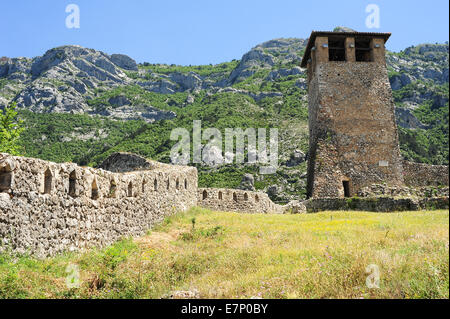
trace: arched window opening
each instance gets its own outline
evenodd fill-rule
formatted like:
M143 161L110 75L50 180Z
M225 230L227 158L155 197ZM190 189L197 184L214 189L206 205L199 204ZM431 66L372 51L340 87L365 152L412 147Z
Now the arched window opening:
M187 189L188 187L188 182L186 178L184 181L184 188Z
M204 190L202 194L202 200L208 199L207 198L208 195L206 190Z
M166 183L166 187L168 191L170 188L170 178L168 178Z
M144 179L143 178L142 185L142 189L141 190L144 195L145 192L146 180Z
M77 196L76 195L76 173L74 169L70 174L69 177L69 195L73 197Z
M176 181L176 189L179 190L179 185L180 187L179 183L180 185L179 180L179 178L177 178Z
M129 182L127 191L127 195L128 197L132 197L133 195L133 191L132 182Z
M255 202L259 202L259 196L257 195L255 195Z
M244 200L247 201L248 199L248 195L246 192L244 195Z
M219 191L218 195L218 199L221 200L223 199L223 195L221 191Z
M7 166L0 169L0 192L7 192L10 190L11 186L12 178L12 174L11 169L9 165L7 165Z
M156 177L154 180L154 191L157 191L158 187L158 183Z
M50 194L52 187L52 178L53 180L52 174L49 168L48 167L44 174L44 194Z
M91 192L91 199L96 200L99 198L99 193L97 184L95 178L92 183Z
M233 193L233 200L236 201L237 201L237 194L235 193Z
M109 197L114 198L116 195L117 184L116 183L114 180L111 180L110 182Z

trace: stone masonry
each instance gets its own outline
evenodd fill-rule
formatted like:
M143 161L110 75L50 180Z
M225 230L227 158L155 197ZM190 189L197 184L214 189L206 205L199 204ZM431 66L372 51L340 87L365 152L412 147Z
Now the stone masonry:
M240 190L203 188L198 188L197 168L191 167L170 165L148 160L134 154L122 153L114 153L102 163L100 169L79 166L72 163L59 164L37 159L11 156L0 152L0 250L11 249L20 253L29 253L42 257L66 251L73 251L95 246L103 247L123 237L143 235L146 231L169 215L186 210L196 205L221 211L230 211L254 213L282 213L282 207L273 203L265 193Z
M302 67L307 67L309 99L309 123L310 143L309 148L307 194L309 198L339 198L355 196L360 190L372 184L385 184L391 186L400 186L413 183L444 184L445 176L438 176L444 172L445 168L432 168L425 165L404 163L400 154L392 94L385 61L385 44L391 33L343 32L330 32L312 31L302 62ZM446 167L446 184L448 186L448 167Z
M51 255L67 250L71 251L94 246L105 246L125 236L137 236L143 234L166 216L179 211L184 211L197 204L197 169L186 166L176 166L153 162L149 162L153 169L123 173L115 173L101 169L82 167L72 163L58 164L36 159L10 156L6 154L0 154L0 251L9 248L22 253L29 252L39 256Z
M230 189L208 188L198 188L198 202L200 206L211 209L221 211L230 211L250 213L283 213L283 207L272 202L266 193L260 192Z
M403 168L404 180L406 185L414 187L423 186L449 186L449 167L446 165L432 165L403 161Z

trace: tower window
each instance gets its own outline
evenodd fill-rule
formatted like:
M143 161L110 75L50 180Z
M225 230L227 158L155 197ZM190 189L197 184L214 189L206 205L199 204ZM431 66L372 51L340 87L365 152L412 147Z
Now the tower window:
M145 193L146 183L146 181L147 180L143 179L141 188L141 192L144 193Z
M202 200L208 199L207 198L208 195L206 190L204 190L202 194Z
M133 189L132 182L129 182L127 191L127 195L128 197L132 197L133 195Z
M329 53L329 61L345 61L345 39L343 38L338 38L332 39L334 38L329 38L328 43L329 41L329 49L328 47Z
M109 197L114 198L116 194L116 192L117 186L115 181L113 180L111 180L110 185Z
M69 194L71 197L75 197L76 195L76 174L75 170L71 172L69 176Z
M96 200L99 198L99 193L97 184L95 178L92 183L91 190L91 199Z
M366 39L360 39L356 38L355 41L355 49L356 61L359 62L372 62L372 57L370 44L370 40Z
M52 174L49 168L48 167L44 174L44 194L50 194L52 187Z

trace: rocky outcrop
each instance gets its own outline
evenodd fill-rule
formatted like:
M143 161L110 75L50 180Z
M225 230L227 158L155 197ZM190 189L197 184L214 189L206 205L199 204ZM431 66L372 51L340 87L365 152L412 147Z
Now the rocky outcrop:
M244 55L241 60L237 68L233 70L228 79L229 83L232 84L243 80L243 79L252 75L255 73L255 68L262 67L270 67L274 65L274 59L272 55L265 53L263 49L256 47Z
M281 77L286 77L292 75L297 75L304 74L303 70L299 67L297 66L290 69L281 68L277 70L271 71L267 77L266 80L271 81L275 80Z
M113 97L108 100L108 103L115 107L118 107L126 105L130 105L131 103L129 99L126 96L120 95Z
M138 66L135 60L126 55L122 54L112 54L110 58L111 62L120 67L126 70L136 71L138 70Z
M34 82L18 94L14 100L19 107L28 109L34 112L41 113L45 112L68 113L83 113L89 108L82 95L72 86L56 86L52 83Z
M186 74L178 73L173 73L169 75L170 80L175 83L179 85L182 91L189 90L197 90L201 88L202 86L202 81L198 74L194 72L190 72Z
M285 166L290 167L296 166L306 161L307 158L305 153L304 153L300 150L295 150L290 156L289 160L284 163Z
M402 88L404 86L411 83L413 79L412 78L410 75L403 73L402 74L391 76L389 80L390 80L390 82L392 90L398 90Z
M395 115L397 120L397 124L403 128L414 129L420 128L421 129L426 129L429 127L428 126L422 123L413 115L411 110L397 107L395 109Z
M238 188L242 190L244 190L255 191L254 182L254 178L252 174L244 174L242 178L241 182Z
M98 168L117 173L122 173L134 171L145 170L154 168L156 166L152 162L136 154L130 153L119 152L112 154L101 163Z

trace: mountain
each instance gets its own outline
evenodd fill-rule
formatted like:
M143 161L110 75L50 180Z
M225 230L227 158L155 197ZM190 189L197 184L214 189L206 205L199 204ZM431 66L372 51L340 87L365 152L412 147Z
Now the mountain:
M306 73L299 67L307 39L290 38L271 40L258 45L243 55L241 59L214 65L185 66L145 63L138 64L130 57L120 54L109 54L76 46L64 46L49 50L43 56L34 58L0 58L0 106L16 101L27 128L22 137L25 155L56 161L73 161L83 165L97 165L112 152L119 151L133 152L168 163L170 149L175 142L169 140L171 129L182 126L192 132L192 121L201 119L203 128L215 127L223 131L226 127L275 127L279 128L279 169L275 175L260 175L256 166L251 164L206 166L198 165L200 186L217 187L238 187L242 177L247 173L254 174L255 188L266 190L273 199L282 202L304 196L308 145ZM402 154L406 159L433 164L448 164L448 43L412 46L398 53L388 51L386 59L395 102Z

